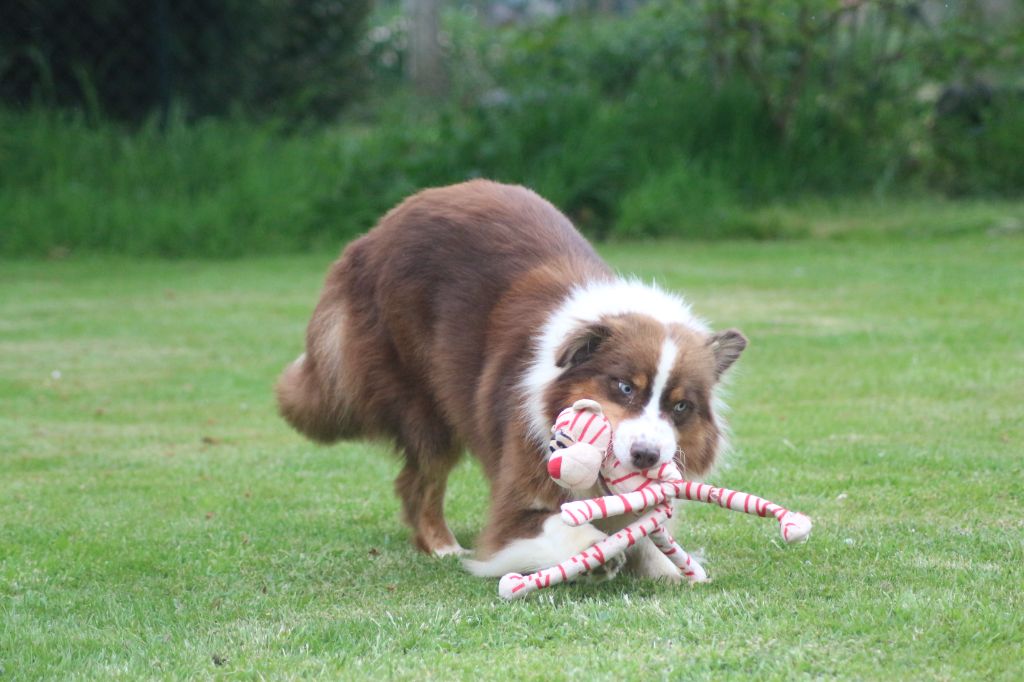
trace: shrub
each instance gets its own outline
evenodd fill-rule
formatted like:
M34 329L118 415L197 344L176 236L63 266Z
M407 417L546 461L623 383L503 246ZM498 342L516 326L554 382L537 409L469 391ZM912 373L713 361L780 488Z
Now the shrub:
M445 43L455 64L451 98L426 105L399 88L405 27L392 2L355 53L354 39L366 2L261 0L245 4L247 13L274 12L272 49L261 51L260 30L237 45L221 46L209 35L192 36L221 68L194 64L196 95L181 105L193 115L208 96L212 111L232 108L227 102L247 102L261 109L261 116L173 117L164 132L153 121L128 129L97 117L65 116L43 111L14 115L0 111L0 253L41 254L66 248L164 255L227 255L338 244L372 225L385 210L418 189L482 176L529 185L561 208L591 237L772 238L804 233L800 222L777 207L813 199L827 204L838 195L879 195L939 189L947 195L1023 193L1024 110L1000 61L1012 62L1022 48L1005 45L1003 29L979 35L979 23L953 9L928 20L913 2L836 3L832 0L732 3L686 3L652 0L627 16L588 15L502 28L482 25L469 11L451 9ZM1011 85L989 88L964 111L949 111L949 83L986 67ZM342 124L296 127L293 123L308 116L328 119L356 89L366 61L378 87ZM331 16L343 6L345 30L330 31ZM175 12L209 4L204 0L172 4ZM215 4L225 12L240 11L233 2ZM104 6L124 9L123 0L107 0ZM244 16L233 30L247 31Z
M994 93L979 93L975 91L964 105L953 110L941 111L931 129L936 157L931 178L933 183L948 193L957 196L975 194L1024 195L1024 92L1006 91Z
M311 118L330 119L360 94L366 80L359 45L371 0L188 0L141 3L128 0L53 0L48 2L0 1L0 99L14 105L40 105L83 108L92 115L139 121L161 106L166 111L172 102L194 115L225 114L240 108L255 116L276 116L291 120Z
M798 236L796 232L769 216L759 216L747 210L728 184L714 172L683 162L662 173L652 174L622 198L620 214L613 233L616 238L654 238L677 237L693 239L753 238L764 239Z

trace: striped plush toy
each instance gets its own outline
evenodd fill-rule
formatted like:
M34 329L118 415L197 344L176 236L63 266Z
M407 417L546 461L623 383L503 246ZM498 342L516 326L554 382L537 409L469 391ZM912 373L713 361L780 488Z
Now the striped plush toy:
M643 471L627 471L610 450L612 429L599 404L592 400L579 400L557 416L549 446L548 473L556 483L566 488L585 489L597 483L610 495L562 504L561 519L567 525L578 526L591 521L629 513L639 517L622 529L558 565L525 576L515 573L506 574L499 582L499 595L507 599L518 598L540 589L571 580L619 555L643 537L648 537L679 568L682 575L691 583L707 581L707 575L702 567L678 545L665 527L672 514L672 499L683 499L715 504L733 510L764 517L770 514L778 520L783 539L787 542L805 541L811 531L811 519L753 495L683 479L674 462Z

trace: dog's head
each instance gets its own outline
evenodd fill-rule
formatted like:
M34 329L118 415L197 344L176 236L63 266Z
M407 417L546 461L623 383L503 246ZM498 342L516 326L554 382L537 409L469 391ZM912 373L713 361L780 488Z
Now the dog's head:
M687 475L701 475L710 469L722 444L724 427L716 411L715 389L747 345L747 339L736 329L712 334L700 320L642 312L617 312L600 316L596 321L579 320L561 329L561 342L554 347L554 372L543 393L545 420L582 397L599 401L614 430L612 450L622 465L631 470L650 468L674 460Z

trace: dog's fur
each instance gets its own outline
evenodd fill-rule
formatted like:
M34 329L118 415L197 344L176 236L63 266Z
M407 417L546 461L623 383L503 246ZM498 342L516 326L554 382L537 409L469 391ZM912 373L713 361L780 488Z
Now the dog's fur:
M446 479L466 446L481 462L491 485L491 513L468 568L481 576L531 570L559 562L601 538L604 532L591 526L567 528L556 517L567 493L549 480L542 460L554 415L580 397L599 400L615 429L613 451L625 466L634 468L675 458L687 476L707 473L721 447L723 427L716 415L715 385L747 344L734 329L713 335L681 299L650 286L617 278L563 214L528 189L479 180L418 193L388 213L372 231L351 244L331 267L307 332L305 353L285 369L276 387L281 413L298 430L320 443L358 436L392 438L406 460L395 486L418 548L440 555L462 551L443 518ZM678 577L678 571L657 552L641 544L635 553L638 572L655 577Z

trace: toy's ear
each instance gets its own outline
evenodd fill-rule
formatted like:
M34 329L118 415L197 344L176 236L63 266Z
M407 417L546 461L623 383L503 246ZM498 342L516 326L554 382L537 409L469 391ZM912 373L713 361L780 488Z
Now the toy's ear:
M571 333L559 348L556 354L556 367L565 368L575 367L583 363L595 353L600 345L611 335L611 330L608 326L598 323L578 327Z
M716 366L716 376L719 377L734 364L748 344L745 336L737 330L729 329L724 331L714 334L708 342L714 355Z

